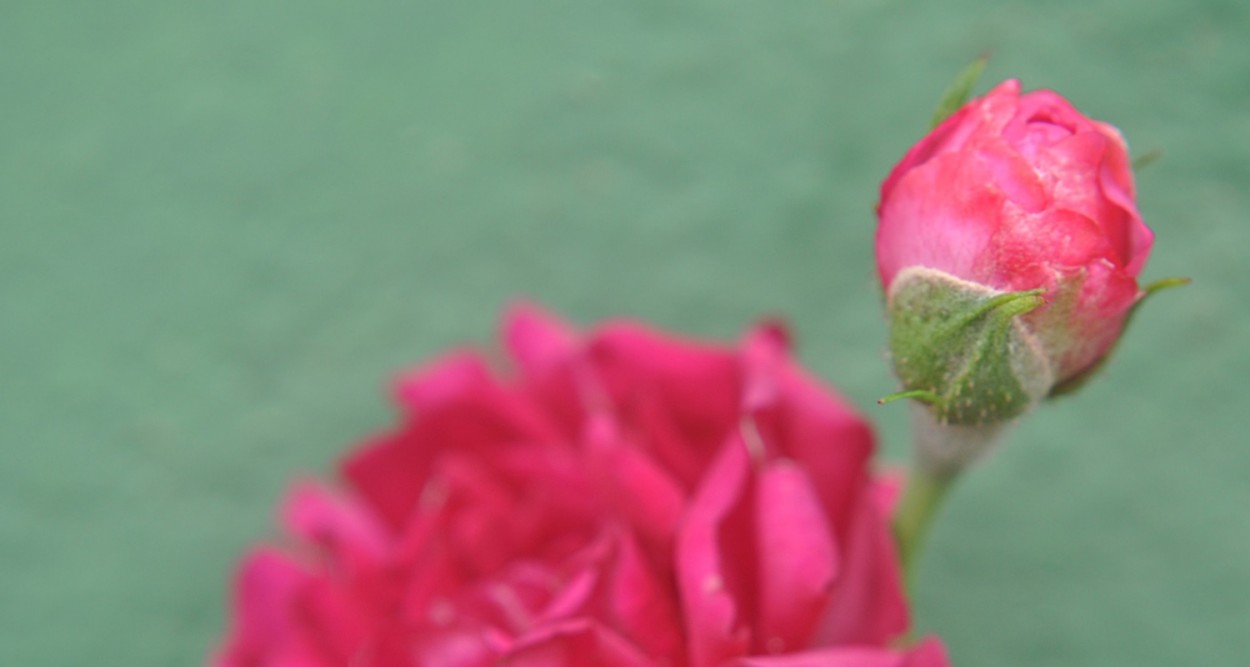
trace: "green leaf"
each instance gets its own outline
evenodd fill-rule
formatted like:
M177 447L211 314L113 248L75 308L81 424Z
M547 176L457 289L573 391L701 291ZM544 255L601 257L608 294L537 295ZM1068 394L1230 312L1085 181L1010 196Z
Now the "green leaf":
M913 398L929 404L937 404L941 402L941 396L932 391L921 389L913 389L890 394L878 399L877 404L883 405L904 399Z
M984 54L965 67L957 76L943 94L935 111L930 129L936 127L966 103L970 97L972 90L988 64L989 54Z
M1132 167L1134 171L1139 171L1159 160L1163 155L1163 151L1156 148L1132 159Z

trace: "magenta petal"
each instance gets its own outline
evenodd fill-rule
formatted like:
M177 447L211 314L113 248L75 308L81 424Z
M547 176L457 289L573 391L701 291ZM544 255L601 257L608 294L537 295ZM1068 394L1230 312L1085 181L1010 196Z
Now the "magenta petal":
M540 629L520 639L496 664L512 667L653 667L653 663L640 654L635 647L618 635L592 621L584 620L574 620Z
M730 667L906 667L904 657L892 651L874 648L850 648L808 652L767 657L754 657L741 659L732 663Z
M366 502L391 531L398 533L409 520L409 515L425 487L436 450L414 443L415 429L410 428L381 436L360 446L340 462L341 472L362 500Z
M783 374L788 363L789 335L781 325L765 323L752 328L741 345L745 372L742 400L742 410L749 415L774 406L783 400Z
M611 509L619 511L636 531L648 541L666 547L671 544L687 501L680 486L664 468L631 442L625 441L612 423L601 417L590 419L585 437L594 483L600 487Z
M936 639L927 639L915 648L905 652L873 647L852 647L813 651L777 656L744 658L730 664L730 667L950 667L943 646Z
M944 645L937 637L927 637L907 653L907 660L903 663L903 667L947 667L951 664Z
M731 569L742 565L726 555L722 547L722 531L742 503L747 490L748 460L744 449L739 442L730 442L713 464L693 501L678 537L676 558L678 585L685 617L688 650L692 667L712 667L746 652L750 637L743 601L734 595L739 574Z
M966 154L950 154L936 157L923 166L902 175L894 187L891 198L881 202L876 240L877 263L882 283L887 292L896 274L904 268L920 266L936 269L970 280L988 281L985 257L993 252L992 241L997 230L1005 196L992 186L994 175L987 165L972 161Z
M275 654L294 641L297 631L291 610L295 597L307 578L307 574L285 555L273 549L261 548L249 555L240 567L236 578L234 596L234 627L212 664L218 667L247 667L270 664Z
M662 407L664 417L681 437L685 448L694 449L707 462L724 440L728 427L734 425L739 411L741 379L739 362L735 355L725 347L697 343L665 335L630 323L618 323L605 326L598 331L589 344L590 359L613 407L620 412L643 402Z
M658 573L635 542L627 536L622 536L615 561L611 570L607 590L607 603L615 626L627 637L631 638L644 653L658 660L663 657L680 655L682 649L681 616L670 588L670 580L666 573Z
M528 443L556 443L561 441L560 434L538 407L501 384L487 373L480 359L471 355L456 355L428 368L424 374L400 379L396 389L400 401L412 412L402 429L365 444L347 457L342 464L343 474L390 530L401 531L429 481L432 462L452 451L457 456L473 456L488 461Z
M871 483L871 491L872 499L881 515L886 518L893 517L896 508L900 500L906 480L906 473L902 468L888 467L876 474Z
M376 562L381 559L386 548L386 539L383 530L369 513L346 497L336 497L316 484L309 482L296 483L289 494L283 512L284 522L297 536L326 548L340 563Z
M588 567L572 576L562 589L555 592L553 596L535 617L534 624L538 626L564 622L569 619L587 615L591 611L589 607L593 601L592 597L601 584L601 573L598 567Z
M373 645L385 635L389 619L378 620L373 613L367 597L357 595L355 588L341 581L335 581L329 576L321 576L310 580L300 597L298 607L292 616L306 624L307 642L317 647L329 663L333 664L345 662L349 656L356 655L365 645Z
M430 665L453 667L499 667L498 659L501 645L507 644L507 641L491 632L483 632L480 628L470 627L461 629L442 628L438 633L427 633L416 638L410 648L411 659L410 664L415 667ZM403 667L409 667L404 663L398 663Z
M851 518L842 568L835 583L832 604L821 624L814 643L821 645L844 644L872 644L881 645L893 640L906 630L909 624L909 614L888 522L883 517L868 488L864 488L855 505L856 511Z
M553 315L532 304L520 303L512 306L505 315L503 327L503 338L508 351L524 373L538 374L570 359L579 346L576 332Z
M1108 149L1104 155L1099 177L1102 189L1109 202L1121 210L1127 227L1128 247L1128 261L1124 268L1125 272L1134 277L1139 275L1150 253L1154 237L1153 233L1142 220L1135 201L1135 185L1128 149L1120 132L1111 125L1095 122L1097 129L1108 138Z
M759 566L760 639L770 652L778 652L808 645L808 640L822 610L828 604L832 586L839 564L830 524L806 472L793 462L782 460L767 466L760 477L756 509Z
M493 382L486 364L476 353L468 351L450 353L434 363L403 374L393 381L394 393L400 404L414 411L421 412L436 409L449 402L462 400L465 394L477 391L479 387Z
M753 332L744 343L742 355L746 369L747 404L744 408L752 419L766 451L772 456L794 459L819 483L816 487L826 513L833 525L838 527L837 537L843 537L850 503L866 480L866 464L873 450L873 434L868 424L845 400L797 368L787 353L786 343L768 328L761 328Z

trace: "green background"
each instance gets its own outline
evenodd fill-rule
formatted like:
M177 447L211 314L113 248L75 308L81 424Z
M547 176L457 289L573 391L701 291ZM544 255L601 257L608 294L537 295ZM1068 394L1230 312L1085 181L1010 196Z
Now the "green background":
M876 184L925 127L934 102L955 72L983 50L995 53L981 90L1006 76L1062 91L1087 113L1120 125L1138 153L1161 147L1166 156L1139 176L1140 204L1158 239L1146 277L1193 276L1194 286L1161 296L1142 313L1107 374L1078 397L1040 410L954 493L930 546L917 607L921 628L941 631L958 665L1213 665L1241 663L1250 652L1250 455L1246 406L1250 227L1250 5L1242 0L1204 2L1115 0L998 3L799 0L789 2L536 0L525 2L146 1L74 2L3 0L0 20L0 665L196 665L223 629L226 587L237 555L271 531L271 509L293 475L326 473L343 447L392 419L383 388L391 373L460 341L491 341L498 307L525 294L583 323L621 314L727 340L763 313L791 319L805 361L851 396L879 425L888 456L906 456L906 408L871 404L893 388L882 354L884 329L870 256Z

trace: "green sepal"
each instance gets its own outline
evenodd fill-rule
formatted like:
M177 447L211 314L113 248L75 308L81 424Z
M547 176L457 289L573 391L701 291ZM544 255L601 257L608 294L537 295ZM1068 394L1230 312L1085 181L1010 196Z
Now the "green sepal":
M935 128L967 102L971 95L972 90L988 64L989 54L984 54L965 67L957 76L944 92L935 110L930 129Z
M1003 293L932 269L913 267L898 273L891 286L887 307L890 323L890 348L895 371L902 385L901 393L882 399L915 398L927 404L939 423L978 426L1000 423L1024 413L1046 394L1054 380L1044 348L1019 318L1046 303L1041 290Z
M1070 377L1057 383L1049 392L1048 399L1069 395L1076 392L1103 369L1114 350L1114 346L1090 366ZM1190 284L1190 278L1172 277L1156 281L1144 287L1140 296L1130 309L1115 345L1122 339L1140 308L1150 296L1160 291L1171 288Z
M1163 153L1161 149L1155 148L1139 156L1133 158L1131 165L1134 172L1139 171L1153 164L1163 157Z

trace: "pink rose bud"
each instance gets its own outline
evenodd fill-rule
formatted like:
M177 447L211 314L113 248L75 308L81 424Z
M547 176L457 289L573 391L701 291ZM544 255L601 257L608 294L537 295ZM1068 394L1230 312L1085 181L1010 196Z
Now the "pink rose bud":
M1144 293L1136 281L1150 252L1153 237L1136 208L1129 154L1121 134L1110 125L1086 117L1055 92L1040 90L1021 95L1019 81L1007 80L985 96L967 103L911 148L882 184L876 247L879 275L887 293L893 362L907 395L925 400L940 423L975 426L1001 422L1021 414L1040 399L1074 386L1087 377L1114 346L1130 313Z

